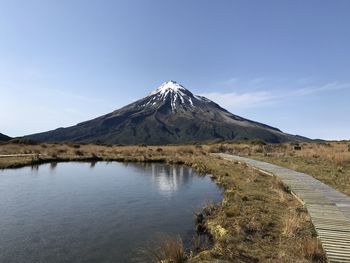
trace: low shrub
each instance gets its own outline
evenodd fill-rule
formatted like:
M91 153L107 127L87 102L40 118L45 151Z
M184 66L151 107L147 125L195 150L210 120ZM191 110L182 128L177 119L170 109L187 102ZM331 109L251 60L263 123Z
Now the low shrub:
M78 156L83 156L84 154L82 151L78 150L77 149L74 153Z
M258 139L257 140L253 140L249 143L252 145L266 145L267 143L265 141Z
M240 207L238 206L233 206L235 207L230 207L225 213L227 217L234 217L239 215L240 213Z
M36 141L30 139L22 138L15 138L17 139L12 139L10 142L14 144L18 144L31 145L36 145L40 144Z

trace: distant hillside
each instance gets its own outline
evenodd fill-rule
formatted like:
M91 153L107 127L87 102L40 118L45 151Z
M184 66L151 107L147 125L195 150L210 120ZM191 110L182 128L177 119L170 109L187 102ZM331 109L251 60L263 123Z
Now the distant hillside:
M5 135L1 133L0 134L0 142L8 141L11 140L11 137Z
M301 140L301 138L284 133L278 129L261 123L249 120L233 114L222 108L217 104L207 98L195 95L176 82L170 81L163 84L147 96L116 111L89 121L84 122L71 127L58 129L28 136L26 138L42 142L67 141L95 143L126 144L176 144L192 142L202 142L214 140L244 140L259 139L273 143L284 142L294 140Z

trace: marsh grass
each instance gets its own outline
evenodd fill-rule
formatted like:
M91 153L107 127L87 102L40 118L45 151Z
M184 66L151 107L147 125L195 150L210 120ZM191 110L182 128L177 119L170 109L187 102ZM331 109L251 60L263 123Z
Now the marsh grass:
M287 236L288 237L294 237L298 235L298 232L301 228L302 230L304 220L303 215L300 214L294 211L287 215L284 220L283 235Z
M143 258L147 258L149 260L146 262L159 263L182 263L187 262L188 257L186 255L183 243L180 237L167 236L163 236L158 238L156 244L152 244L151 248L140 248L140 252Z

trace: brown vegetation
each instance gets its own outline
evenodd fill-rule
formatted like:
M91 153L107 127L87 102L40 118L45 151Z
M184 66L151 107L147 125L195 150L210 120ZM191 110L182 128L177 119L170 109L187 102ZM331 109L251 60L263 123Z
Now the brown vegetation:
M187 261L187 257L185 251L181 238L168 236L169 237L162 237L157 243L159 244L156 248L152 249L144 250L142 254L148 258L149 262L158 263L183 263Z
M260 174L256 171L239 164L234 164L221 160L214 160L207 163L207 167L216 177L217 182L225 188L224 199L219 207L207 216L207 226L214 238L215 244L213 248L198 254L191 262L202 262L206 260L219 259L225 262L326 262L324 255L315 237L315 232L305 209L293 197L276 178L266 175Z
M350 160L349 141L341 141L339 142L318 142L297 144L293 143L279 144L255 145L247 143L212 145L209 151L220 152L226 152L244 156L249 156L256 159L265 161L306 173L325 183L346 194L350 195Z

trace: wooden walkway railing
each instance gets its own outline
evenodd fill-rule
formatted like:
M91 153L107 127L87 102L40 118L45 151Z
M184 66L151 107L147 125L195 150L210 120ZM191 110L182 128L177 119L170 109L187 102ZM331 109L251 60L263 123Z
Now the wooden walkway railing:
M244 163L266 174L278 177L290 190L297 199L304 204L307 209L327 257L328 261L332 263L339 262L350 262L350 197L344 194L339 192L309 175L268 163L237 156L233 155L219 153L215 155L228 160Z

